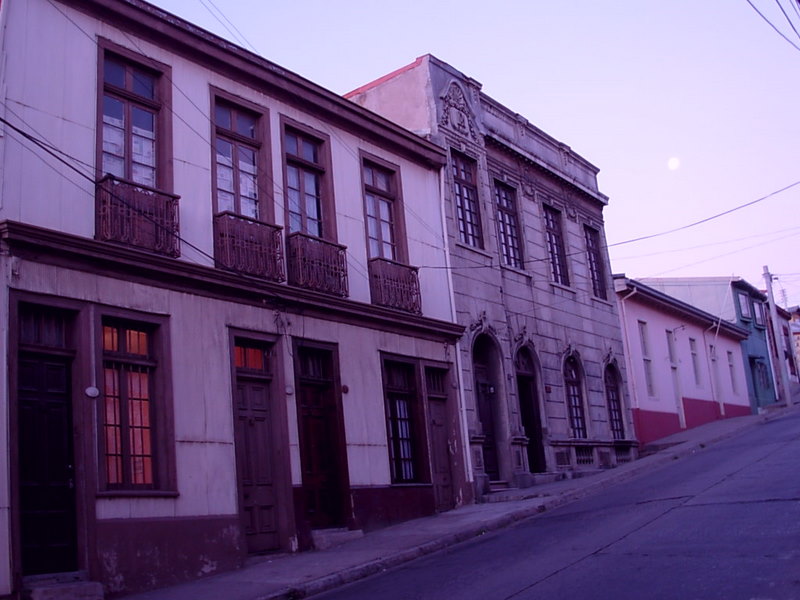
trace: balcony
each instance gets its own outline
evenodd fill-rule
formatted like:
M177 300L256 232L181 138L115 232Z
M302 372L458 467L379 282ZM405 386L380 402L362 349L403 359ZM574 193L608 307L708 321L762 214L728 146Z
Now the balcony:
M284 268L284 260L280 227L265 223L229 212L223 212L214 216L214 240L215 258L217 267L263 278L275 282L285 281Z
M369 261L369 273L371 297L374 304L400 310L414 314L421 314L421 296L418 275L418 268L409 266L383 258L374 258Z
M106 175L97 185L96 204L96 239L133 246L171 257L180 256L178 196Z
M347 297L349 293L346 262L346 247L298 232L287 235L288 263L288 283L292 285L343 297Z

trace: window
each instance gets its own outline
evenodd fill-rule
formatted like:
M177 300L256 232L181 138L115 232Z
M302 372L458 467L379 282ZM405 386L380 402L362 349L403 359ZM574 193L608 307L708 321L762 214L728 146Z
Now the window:
M727 350L727 359L729 372L732 391L736 394L738 394L738 387L737 382L735 365L733 352Z
M752 314L750 300L748 295L740 292L738 294L741 316L744 319L752 319Z
M483 242L477 190L477 163L473 160L456 152L452 152L452 167L456 215L459 231L460 241L472 247L483 248Z
M497 215L499 244L503 260L506 265L517 268L523 268L523 261L521 247L515 189L498 181L495 181L495 195Z
M570 284L566 263L566 254L562 229L561 216L561 212L547 205L543 206L545 223L546 240L551 270L551 276L553 281L559 284L569 286Z
M158 487L155 429L156 415L160 399L155 396L155 377L158 363L154 354L154 329L151 325L104 319L102 327L103 383L102 412L102 456L105 484L108 489L153 489Z
M219 99L215 99L214 111L215 191L217 212L230 212L246 217L258 220L260 216L259 195L259 152L261 144L258 133L259 115Z
M605 267L601 250L600 238L599 231L589 226L585 226L584 230L587 253L588 267L592 283L593 295L599 298L607 299Z
M605 368L604 380L607 404L609 413L609 424L613 439L617 440L624 439L625 436L620 394L619 381L616 370L613 366L610 365Z
M160 143L163 133L159 120L162 104L160 96L159 73L107 51L103 58L102 121L101 134L102 138L101 173L153 188L163 184L163 175L159 172L158 163L162 161Z
M709 355L711 364L713 387L712 391L716 394L720 394L719 370L717 353L717 349L715 345L709 343Z
M384 388L389 447L391 477L393 483L410 483L420 481L420 461L417 437L418 433L418 396L416 388L416 370L413 364L389 360L384 360Z
M638 325L642 357L644 369L645 379L648 396L655 396L652 368L652 360L649 353L649 344L647 328L647 323L644 321L638 321Z
M689 344L694 376L695 384L699 386L702 382L701 377L700 364L699 359L696 338L689 338Z
M762 327L765 326L765 306L763 302L753 302L755 324Z
M564 378L568 410L571 429L574 438L587 438L587 433L586 421L583 403L582 385L579 365L577 359L571 356L565 361L564 370Z
M372 163L365 161L362 168L369 258L383 258L391 260L399 260L397 216L397 201L399 197L395 172Z
M324 149L322 140L298 129L285 127L284 142L286 177L286 190L288 221L288 229L290 233L299 232L320 238L329 237L329 232L325 230L324 221L324 179L326 174Z

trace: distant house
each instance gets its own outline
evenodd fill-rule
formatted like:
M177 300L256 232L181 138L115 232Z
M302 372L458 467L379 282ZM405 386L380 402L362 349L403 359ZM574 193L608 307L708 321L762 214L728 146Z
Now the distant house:
M800 306L794 306L789 309L790 318L789 329L791 338L791 342L795 359L795 367L797 368L800 363Z
M724 320L747 330L748 334L741 342L748 394L752 411L756 412L777 402L776 386L770 347L768 329L770 321L766 295L753 285L738 277L688 277L684 278L644 278L639 281L653 288L680 299Z
M140 0L3 0L0 10L2 36L0 164L0 382L0 598L65 571L103 585L109 594L120 594L189 579L241 565L250 554L311 548L320 530L368 529L453 508L473 499L459 407L458 341L465 329L455 322L439 178L450 157L440 147L305 79Z
M615 290L623 327L634 421L638 439L644 444L677 432L719 419L750 414L751 409L742 353L743 343L748 338L748 330L623 275L614 275Z
M622 337L612 287L602 214L608 200L597 188L597 168L560 141L549 136L520 115L482 92L480 83L430 54L346 95L353 102L382 114L439 145L447 154L444 207L458 323L468 330L460 343L460 359L472 467L478 494L500 487L532 485L538 473L606 467L635 458L636 443L626 393Z

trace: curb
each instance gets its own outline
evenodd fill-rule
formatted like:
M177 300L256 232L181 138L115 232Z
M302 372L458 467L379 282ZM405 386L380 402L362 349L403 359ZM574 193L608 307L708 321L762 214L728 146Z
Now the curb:
M458 544L504 528L596 493L604 489L641 475L645 472L654 470L704 449L708 446L729 438L751 427L781 418L794 410L794 405L766 413L699 441L688 440L671 446L627 465L583 480L588 483L552 496L534 496L518 500L529 504L464 528L460 531L384 557L269 594L258 597L254 600L298 600L334 589Z

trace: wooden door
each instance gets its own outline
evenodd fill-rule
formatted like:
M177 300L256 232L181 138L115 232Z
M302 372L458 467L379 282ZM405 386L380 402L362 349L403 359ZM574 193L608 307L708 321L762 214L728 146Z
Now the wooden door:
M303 493L306 517L312 528L324 528L345 525L345 498L348 482L344 452L344 434L335 390L333 352L323 349L299 346L296 351L299 365L297 394Z
M483 452L484 470L492 482L500 479L498 457L496 441L494 410L494 388L488 378L485 367L475 364L475 379L478 415L481 422L484 437L483 446Z
M519 374L517 378L521 417L523 428L528 441L527 451L529 470L534 473L546 472L546 466L540 413L534 377Z
M70 360L64 357L22 352L20 356L18 375L19 495L22 572L26 575L75 571L78 567L77 554L76 506L73 453Z
M441 512L452 509L455 503L453 485L451 454L451 447L455 450L455 441L451 441L449 436L446 383L447 371L443 369L433 368L426 368L425 373L428 402L428 428L430 444L431 464L431 474L436 510Z
M236 386L236 424L235 433L236 457L240 502L240 513L249 553L257 553L277 549L279 545L275 484L273 470L273 442L269 384L268 380L251 379L238 375Z

